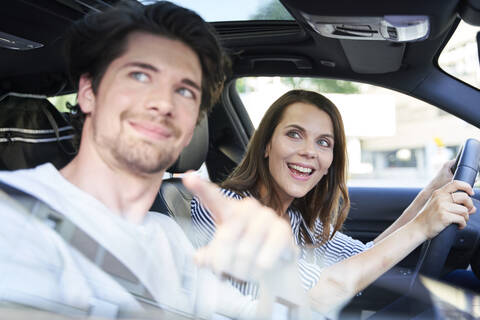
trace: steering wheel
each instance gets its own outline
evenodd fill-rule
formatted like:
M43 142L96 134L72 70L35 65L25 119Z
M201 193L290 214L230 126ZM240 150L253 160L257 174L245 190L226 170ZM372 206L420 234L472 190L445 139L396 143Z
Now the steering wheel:
M415 270L415 276L419 273L434 278L438 278L441 272L451 248L455 240L457 226L454 224L447 227L435 237L427 241L424 246ZM454 175L453 180L458 180L467 182L473 187L478 172L480 161L480 142L475 139L467 139L457 156L455 164L452 168L452 173L454 170Z
M455 240L457 227L456 225L450 225L441 232L435 237L424 243L421 251L420 256L406 293L401 297L397 299L386 307L367 319L384 319L395 315L402 314L408 317L415 317L429 308L425 300L425 290L419 281L418 275L421 274L434 278L438 278L441 272L451 248ZM454 167L451 169L454 174L453 179L464 181L473 186L478 172L480 160L480 142L474 139L468 139L458 154Z

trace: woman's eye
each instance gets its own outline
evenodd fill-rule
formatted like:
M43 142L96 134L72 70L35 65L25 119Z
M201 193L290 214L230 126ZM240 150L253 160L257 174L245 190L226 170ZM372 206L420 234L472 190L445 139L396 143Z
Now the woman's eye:
M294 131L289 131L288 133L287 131L287 136L292 138L296 138L296 139L300 138L300 134L298 132Z
M149 80L149 76L146 74L142 72L133 72L129 75L134 79L144 83L148 81Z
M320 146L325 147L330 147L330 145L331 145L329 140L325 139L321 139L317 142Z
M179 92L183 97L190 98L195 98L195 95L192 90L191 90L187 88L181 88L176 92Z

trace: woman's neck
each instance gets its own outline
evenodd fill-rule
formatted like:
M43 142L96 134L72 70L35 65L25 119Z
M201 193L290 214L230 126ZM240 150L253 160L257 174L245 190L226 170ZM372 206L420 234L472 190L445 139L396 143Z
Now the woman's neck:
M286 195L283 197L277 192L274 190L267 190L266 186L262 183L259 183L257 187L258 193L263 203L266 203L265 199L268 199L270 194L271 195L274 191L280 202L279 204L281 208L277 208L276 211L279 216L283 216L287 211L294 199L294 198Z

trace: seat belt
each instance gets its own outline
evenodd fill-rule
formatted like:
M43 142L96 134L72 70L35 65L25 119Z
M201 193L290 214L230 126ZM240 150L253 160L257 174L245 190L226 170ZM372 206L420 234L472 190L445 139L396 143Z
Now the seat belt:
M130 269L126 266L113 254L106 249L99 243L65 216L34 196L12 186L0 181L0 201L9 203L14 207L28 213L42 221L54 230L61 236L63 240L78 251L91 262L108 274L114 279L125 289L134 296L139 303L143 305L152 305L161 309L147 288ZM113 304L110 302L101 303L98 299L94 299L100 303L93 305L89 312L90 316L114 317L118 317L118 306L112 308ZM104 304L110 304L110 307Z

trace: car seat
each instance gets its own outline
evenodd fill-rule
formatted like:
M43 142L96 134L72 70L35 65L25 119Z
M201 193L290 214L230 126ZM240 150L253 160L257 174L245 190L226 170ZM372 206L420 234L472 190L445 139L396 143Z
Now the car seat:
M193 226L191 221L190 204L193 196L184 186L180 177L174 177L173 174L179 174L184 173L189 170L198 170L205 161L208 151L209 138L208 123L208 119L205 115L195 129L191 142L184 149L175 163L166 171L172 174L172 177L163 180L159 193L152 206L151 210L169 215L180 225L191 241L194 240Z
M76 133L74 129L63 115L43 96L14 93L10 93L0 97L0 170L11 170L31 168L46 162L50 162L59 169L64 166L76 155L76 147L75 143Z

